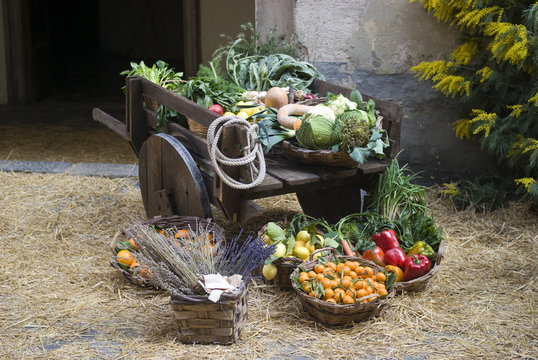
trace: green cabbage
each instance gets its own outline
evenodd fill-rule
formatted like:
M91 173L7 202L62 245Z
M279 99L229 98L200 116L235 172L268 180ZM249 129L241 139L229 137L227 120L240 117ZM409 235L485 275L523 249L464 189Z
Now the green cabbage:
M316 149L327 149L338 143L338 139L337 132L333 131L334 122L331 120L321 115L316 115L303 120L301 125L296 131L296 139L303 148L318 150Z

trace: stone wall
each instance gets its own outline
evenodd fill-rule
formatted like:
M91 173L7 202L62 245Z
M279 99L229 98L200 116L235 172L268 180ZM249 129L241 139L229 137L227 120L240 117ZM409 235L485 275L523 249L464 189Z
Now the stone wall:
M418 82L409 69L420 62L447 58L458 43L460 33L443 23L438 23L434 17L424 11L418 2L411 3L407 0L341 0L337 2L326 0L311 1L305 0L281 0L275 2L270 11L287 14L279 22L269 20L257 9L256 19L258 28L262 29L291 24L305 60L312 62L326 77L327 81L349 87L379 98L390 99L402 103L404 107L402 125L400 162L409 164L413 170L422 172L423 181L429 183L446 181L453 178L478 174L488 168L488 159L475 143L465 142L456 138L451 128L451 123L466 115L467 109L458 102L442 95L432 89L430 82ZM293 14L289 14L290 4L293 8Z

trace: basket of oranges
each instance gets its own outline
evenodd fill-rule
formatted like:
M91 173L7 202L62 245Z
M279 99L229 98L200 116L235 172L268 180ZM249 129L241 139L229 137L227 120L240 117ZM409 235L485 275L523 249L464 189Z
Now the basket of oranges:
M122 273L127 280L141 287L150 287L157 288L152 279L152 272L148 267L142 266L136 259L137 255L140 250L137 244L136 235L127 230L119 230L113 237L109 246L113 255L110 261L111 266ZM182 216L175 215L167 217L157 216L143 223L143 224L151 227L164 236L171 233L174 234L175 241L181 241L181 238L191 235L198 226L203 226L209 233L213 244L225 240L225 233L223 228L210 220L196 217Z
M325 248L313 252L308 260L299 265L290 276L292 286L298 295L304 310L316 321L328 325L343 325L353 322L359 322L370 318L379 315L394 296L394 276L385 273L382 268L372 262L359 257L337 255L333 248ZM314 260L313 255L320 251L329 251L332 255L320 257Z

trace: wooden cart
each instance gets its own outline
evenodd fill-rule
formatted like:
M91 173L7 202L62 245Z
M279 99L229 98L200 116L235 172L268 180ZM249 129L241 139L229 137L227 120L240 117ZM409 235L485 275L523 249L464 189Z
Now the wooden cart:
M243 190L234 189L225 184L215 173L209 157L206 139L176 123L168 123L157 132L158 115L148 105L151 99L205 126L209 126L218 115L179 95L140 77L127 77L126 82L126 116L125 123L96 108L93 111L93 118L107 126L130 143L139 160L139 179L142 198L148 219L158 215L168 216L172 214L212 218L211 204L222 210L227 218L236 222L243 223L260 211L259 206L252 200L290 193L295 193L304 212L315 217L324 217L328 222L333 222L348 214L361 211L361 189L369 189L376 184L377 177L389 164L399 151L402 106L394 102L375 98L363 94L364 100L373 99L383 118L383 127L387 132L390 143L385 160L370 159L356 169L303 164L289 161L284 155L277 152L266 156L266 174L262 183L254 188ZM235 126L225 127L223 139L218 148L229 154L234 152L244 139L244 131ZM331 84L325 81L315 80L311 86L312 92L323 96L330 92L350 96L351 89ZM237 178L245 175L240 168L226 169L227 173Z

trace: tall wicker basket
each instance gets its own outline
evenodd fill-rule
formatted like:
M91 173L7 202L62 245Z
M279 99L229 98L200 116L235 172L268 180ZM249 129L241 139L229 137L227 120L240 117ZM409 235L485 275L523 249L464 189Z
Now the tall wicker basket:
M171 294L171 305L174 315L174 321L178 329L179 335L179 340L184 343L216 344L225 345L233 344L240 338L243 327L248 315L248 305L247 301L248 291L248 285L244 280L239 287L232 294L224 293L216 304L208 299L208 296L188 295Z

